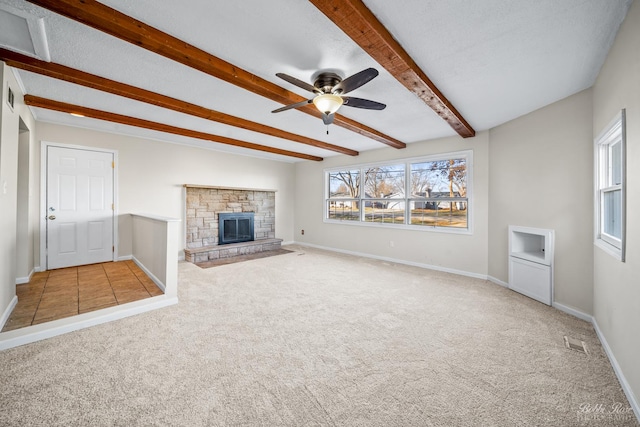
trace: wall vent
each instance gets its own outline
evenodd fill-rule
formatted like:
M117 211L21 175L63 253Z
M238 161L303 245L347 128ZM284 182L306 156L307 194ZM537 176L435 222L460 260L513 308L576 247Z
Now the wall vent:
M9 87L7 87L7 102L9 106L10 106L13 111L14 108L14 94L11 88Z
M565 347L571 350L579 352L587 355L589 354L587 350L585 342L577 339L564 336L564 339Z

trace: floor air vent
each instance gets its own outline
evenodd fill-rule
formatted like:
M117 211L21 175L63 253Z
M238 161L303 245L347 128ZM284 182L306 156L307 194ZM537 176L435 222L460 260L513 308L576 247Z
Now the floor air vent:
M586 348L585 342L577 339L564 336L564 341L566 348L585 354L589 354Z

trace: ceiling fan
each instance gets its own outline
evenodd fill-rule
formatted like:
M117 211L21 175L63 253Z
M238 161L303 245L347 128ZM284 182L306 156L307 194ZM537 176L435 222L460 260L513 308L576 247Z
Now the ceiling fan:
M357 108L376 110L383 110L387 105L378 102L344 95L362 86L373 79L379 74L377 70L373 68L368 68L344 79L334 72L320 72L312 85L296 78L283 73L277 73L276 76L292 84L308 91L317 94L313 98L273 110L272 113L277 113L291 109L298 108L313 103L322 114L322 119L325 125L333 123L335 113L342 105Z

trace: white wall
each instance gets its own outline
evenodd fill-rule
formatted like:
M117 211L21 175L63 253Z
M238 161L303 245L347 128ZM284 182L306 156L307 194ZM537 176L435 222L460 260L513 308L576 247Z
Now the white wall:
M34 127L33 117L24 104L23 99L18 83L9 67L0 61L1 98L0 103L0 245L0 318L4 315L15 296L17 253L18 247L16 243L17 228L18 190L19 127L20 117L29 129ZM13 92L15 97L13 111L6 102L8 86ZM20 230L28 240L32 229L27 223ZM25 273L33 269L33 265L29 266L29 260L23 263ZM29 144L28 140L23 142Z
M555 258L554 263L555 301L588 314L592 314L592 273L589 267L593 261L592 241L593 215L593 151L591 118L592 112L591 90L586 90L490 130L489 229L489 276L508 283L508 225L515 225L551 229L555 230Z
M322 163L302 162L296 164L296 197L295 238L297 242L376 256L400 261L469 273L482 276L487 274L488 153L488 134L484 132L473 138L465 139L454 137L410 144L403 150L388 148L365 152L356 157L340 156L325 159ZM391 228L323 223L324 168L338 167L458 151L473 149L473 203L470 207L473 217L473 235L466 235L428 231L416 231ZM394 247L390 246L389 241L394 241ZM301 235L302 228L306 234Z
M640 402L640 334L638 330L640 323L640 221L640 135L640 2L634 1L621 28L593 89L593 131L596 136L614 117L622 108L626 108L627 154L627 208L626 263L618 261L598 248L594 247L594 316L599 327L633 392L636 402Z
M118 188L119 238L118 257L132 254L131 239L132 225L129 213L145 214L184 219L184 193L183 184L198 184L215 186L276 189L276 237L289 241L293 240L294 188L294 164L260 159L173 144L41 122L37 122L36 131L38 141L95 147L118 150ZM181 251L184 247L184 228L180 227ZM40 192L39 186L35 191Z
M132 251L133 259L143 267L145 271L159 286L167 297L177 297L178 277L178 253L180 249L177 239L179 232L179 221L160 217L140 216L133 213L132 218L133 229L132 234Z
M2 98L0 102L0 211L3 215L0 215L0 316L6 311L15 295L15 232L16 210L17 168L18 147L17 143L18 135L18 128L17 115L8 108L5 102L7 96L6 92L9 69L0 61L0 80L2 84Z
M35 264L34 259L35 248L34 247L34 221L30 220L31 216L34 211L34 207L38 204L37 196L33 194L32 188L34 181L34 169L38 169L33 160L33 152L35 148L34 139L30 130L21 118L18 145L19 145L18 158L17 221L16 228L17 232L16 243L17 260L16 267L16 273L17 283L27 283L34 271ZM36 126L31 122L33 128Z

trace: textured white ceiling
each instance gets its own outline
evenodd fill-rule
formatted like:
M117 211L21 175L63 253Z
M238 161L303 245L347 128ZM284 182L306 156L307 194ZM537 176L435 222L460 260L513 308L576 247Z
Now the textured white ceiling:
M399 0L363 0L477 132L488 129L592 86L632 0ZM346 76L373 66L381 75L349 95L371 99L388 104L384 111L372 111L343 107L340 113L408 144L451 135L456 133L420 100L410 93L310 3L297 0L190 1L154 0L104 0L106 4L276 84L304 96L312 95L275 77L279 71L309 82L318 70L333 69ZM383 144L333 125L328 136L321 120L295 110L272 114L279 104L58 15L21 0L0 0L0 4L36 18L43 18L51 61L305 136L361 151L383 148ZM204 120L23 71L17 71L29 94L318 156L327 157L337 153ZM39 120L97 129L288 161L297 159L231 147L34 108ZM8 30L7 26L0 27L0 41Z

